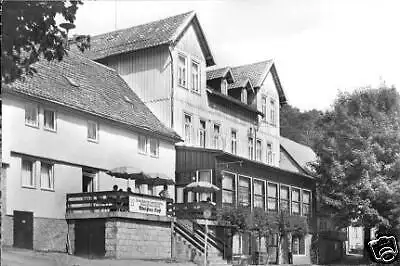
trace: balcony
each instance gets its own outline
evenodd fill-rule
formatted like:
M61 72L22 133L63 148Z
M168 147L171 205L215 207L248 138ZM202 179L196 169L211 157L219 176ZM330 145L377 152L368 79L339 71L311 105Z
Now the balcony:
M100 192L68 193L66 199L66 217L71 219L78 218L82 218L109 217L118 214L118 216L131 216L135 214L142 217L147 217L155 219L162 217L171 217L173 214L173 209L172 200L164 199L154 196L129 192L115 191L104 191Z

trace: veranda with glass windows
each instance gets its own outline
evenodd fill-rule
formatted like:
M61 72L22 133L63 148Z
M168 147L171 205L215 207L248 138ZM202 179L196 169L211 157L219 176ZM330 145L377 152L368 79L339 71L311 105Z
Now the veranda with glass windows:
M315 225L313 211L315 205L314 201L315 181L312 177L299 173L290 172L255 161L240 157L221 151L191 147L177 147L176 184L176 215L178 219L191 219L201 224L203 220L202 213L203 209L209 207L207 197L211 199L213 212L211 229L217 237L224 240L228 246L227 259L232 259L236 254L249 255L249 262L261 262L258 258L260 254L265 253L265 239L260 240L250 234L251 233L231 236L228 229L217 225L216 214L218 208L229 206L234 207L242 206L252 209L261 208L273 215L283 211L287 212L290 217L307 220L312 232ZM207 195L190 193L184 190L185 185L195 181L207 181L219 187L220 191ZM294 235L291 240L291 248L293 255L303 256L310 255L306 252L307 246L304 236ZM269 262L273 263L276 259L278 235L274 233L268 241L268 252L271 256Z

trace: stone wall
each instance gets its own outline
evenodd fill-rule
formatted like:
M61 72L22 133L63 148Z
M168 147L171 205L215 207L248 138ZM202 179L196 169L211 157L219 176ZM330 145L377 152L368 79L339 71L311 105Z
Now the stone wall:
M34 217L33 228L33 249L43 251L53 251L64 252L66 251L67 235L67 225L66 220L62 219L57 219ZM13 246L13 216L5 215L2 221L2 244L5 246Z
M171 258L171 226L170 222L150 221L145 221L139 220L114 218L106 220L105 233L105 239L106 257L113 257L118 259L123 258L140 258L163 259Z

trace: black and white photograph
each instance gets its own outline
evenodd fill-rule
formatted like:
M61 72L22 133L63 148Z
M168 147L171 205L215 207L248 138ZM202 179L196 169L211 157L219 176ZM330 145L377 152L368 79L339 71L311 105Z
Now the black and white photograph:
M94 0L66 0L42 1L2 0L1 5L1 111L0 115L1 169L0 188L1 234L0 265L9 266L123 266L179 266L288 265L308 266L337 265L400 265L400 2L395 0Z

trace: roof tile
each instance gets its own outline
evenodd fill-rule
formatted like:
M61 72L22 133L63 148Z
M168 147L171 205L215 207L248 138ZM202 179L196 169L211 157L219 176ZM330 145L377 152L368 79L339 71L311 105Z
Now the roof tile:
M11 92L24 94L58 103L78 110L91 113L98 116L138 128L173 139L177 140L181 139L175 132L167 127L161 122L157 118L117 73L116 71L70 51L61 62L53 61L49 62L43 59L34 65L38 73L32 77L28 77L23 81L19 80L5 87Z

